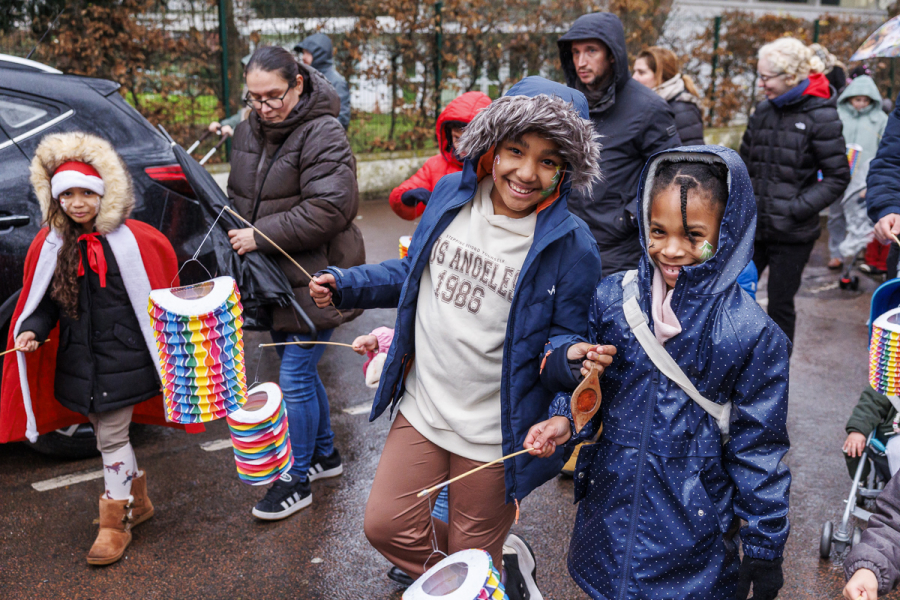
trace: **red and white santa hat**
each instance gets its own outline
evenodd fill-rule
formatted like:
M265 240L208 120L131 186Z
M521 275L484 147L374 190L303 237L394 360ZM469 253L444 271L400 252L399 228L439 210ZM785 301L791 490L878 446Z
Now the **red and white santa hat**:
M51 194L54 199L58 199L60 194L70 189L78 187L90 190L103 197L105 191L105 185L97 170L89 164L78 161L67 161L58 167L51 178Z

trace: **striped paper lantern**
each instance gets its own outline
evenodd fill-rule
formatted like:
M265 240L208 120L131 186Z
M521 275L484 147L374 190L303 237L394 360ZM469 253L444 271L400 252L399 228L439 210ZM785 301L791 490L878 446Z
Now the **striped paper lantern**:
M239 291L232 277L220 277L212 280L189 286L154 290L150 293L149 312L158 349L167 420L178 423L202 423L225 417L229 413L239 409L245 400L247 391L242 332L243 319Z

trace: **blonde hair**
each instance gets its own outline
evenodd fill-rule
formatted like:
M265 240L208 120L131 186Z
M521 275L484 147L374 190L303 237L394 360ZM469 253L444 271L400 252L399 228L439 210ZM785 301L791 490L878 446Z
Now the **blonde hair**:
M758 59L765 59L779 72L787 75L787 83L794 85L807 78L810 73L822 73L825 68L823 61L809 48L797 38L783 37L761 47L758 52Z
M674 52L668 49L657 46L652 46L645 49L638 55L637 59L643 59L655 76L655 86L658 86L674 77L680 73L680 67L678 59ZM691 94L699 98L700 94L691 78L687 75L682 74L682 79L685 85L685 89Z

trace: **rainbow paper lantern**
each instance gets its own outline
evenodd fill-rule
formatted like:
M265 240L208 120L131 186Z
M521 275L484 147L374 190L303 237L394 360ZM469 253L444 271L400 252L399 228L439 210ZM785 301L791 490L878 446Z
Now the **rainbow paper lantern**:
M242 408L225 417L231 433L238 476L243 482L257 486L273 482L292 466L293 462L288 426L287 413L280 387L273 383L261 383L248 390L247 399Z
M442 560L426 572L403 593L402 600L509 600L501 581L500 574L492 562L490 554L481 549L471 549L454 553Z
M150 295L148 308L158 349L167 420L178 423L202 423L222 418L241 407L246 399L247 392L242 333L243 318L239 291L232 277L220 277L198 284L174 288L153 290Z
M870 343L870 367L869 380L872 387L879 393L890 396L900 396L900 308L883 313L876 319L872 327L872 335Z
M847 144L846 149L846 153L850 169L851 178L855 172L858 163L860 152L862 151L862 147L858 145L854 144Z

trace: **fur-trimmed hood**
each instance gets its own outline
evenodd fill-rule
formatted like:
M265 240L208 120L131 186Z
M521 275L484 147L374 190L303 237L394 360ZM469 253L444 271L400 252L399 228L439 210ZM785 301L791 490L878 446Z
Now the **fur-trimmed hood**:
M589 117L587 100L581 92L537 76L530 76L515 85L502 97L480 111L466 128L456 147L458 153L477 162L479 157L503 140L515 138L527 132L536 132L555 142L569 167L572 188L589 190L594 180L601 178L599 163L600 155L599 138Z
M94 167L103 179L106 191L101 199L100 208L95 224L96 231L103 235L109 234L120 226L130 216L135 204L131 177L124 162L109 142L97 136L81 132L49 134L43 138L37 148L30 169L30 178L41 208L43 221L58 232L64 226L63 222L48 222L50 204L57 201L52 198L50 182L55 170L65 162L74 160L84 162Z

